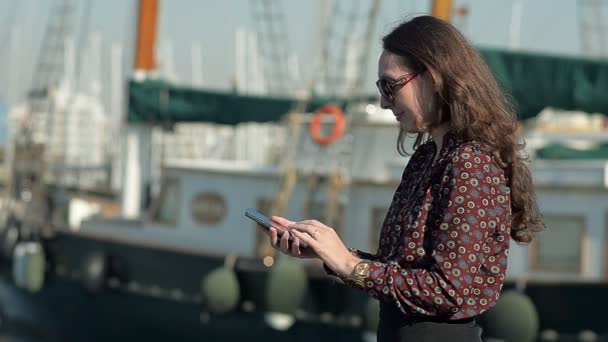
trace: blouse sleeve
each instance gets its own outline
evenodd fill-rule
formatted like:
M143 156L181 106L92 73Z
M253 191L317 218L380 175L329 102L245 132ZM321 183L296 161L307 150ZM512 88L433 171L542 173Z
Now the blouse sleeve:
M382 301L393 301L404 313L462 319L481 314L496 302L504 281L506 269L511 219L510 198L503 171L495 165L489 153L468 147L461 147L453 154L441 176L441 180L430 201L430 211L425 223L425 243L426 261L422 267L412 268L404 260L389 264L375 261L371 262L369 274L360 285L353 282L348 285L362 289Z

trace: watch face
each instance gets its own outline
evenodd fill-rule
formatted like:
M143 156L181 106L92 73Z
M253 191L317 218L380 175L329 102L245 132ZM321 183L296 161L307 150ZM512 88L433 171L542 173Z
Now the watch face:
M356 273L361 276L367 276L369 273L369 263L367 262L360 262L356 267Z

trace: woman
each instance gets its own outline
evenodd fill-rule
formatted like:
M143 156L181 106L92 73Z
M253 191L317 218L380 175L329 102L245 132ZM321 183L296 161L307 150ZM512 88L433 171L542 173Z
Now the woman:
M383 51L379 59L377 85L381 95L381 106L392 111L401 125L397 147L402 156L407 153L404 144L406 133L417 134L413 153L394 196L383 224L377 253L371 254L345 247L333 229L315 220L293 222L281 217L272 217L275 222L290 229L281 238L273 228L269 233L272 245L286 254L302 258L321 258L328 272L341 278L348 285L365 291L380 301L381 307L378 341L480 341L481 330L475 323L475 318L495 304L504 282L510 238L523 243L530 242L542 226L529 171L520 153L523 147L519 141L516 115L485 63L460 32L448 23L430 16L422 16L401 24L383 38ZM309 248L299 248L300 241L305 242ZM294 243L288 244L289 235L294 236Z

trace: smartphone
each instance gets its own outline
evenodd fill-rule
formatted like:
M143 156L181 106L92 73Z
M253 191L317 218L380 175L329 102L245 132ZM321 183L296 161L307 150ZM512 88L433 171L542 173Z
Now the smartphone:
M279 227L275 224L273 224L272 220L268 217L254 209L248 208L245 212L245 216L267 229L269 229L272 227L276 229L278 234L279 239L280 239L285 230ZM304 242L300 241L300 247L308 247ZM293 241L293 237L294 236L290 235L289 240L291 242Z

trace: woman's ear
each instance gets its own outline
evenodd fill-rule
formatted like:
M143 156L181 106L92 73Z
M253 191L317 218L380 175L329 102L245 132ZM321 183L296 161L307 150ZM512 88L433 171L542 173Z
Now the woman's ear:
M430 80L432 83L434 91L437 95L439 95L441 90L441 84L442 84L441 80L436 80L436 79L431 72L429 72L429 76Z

